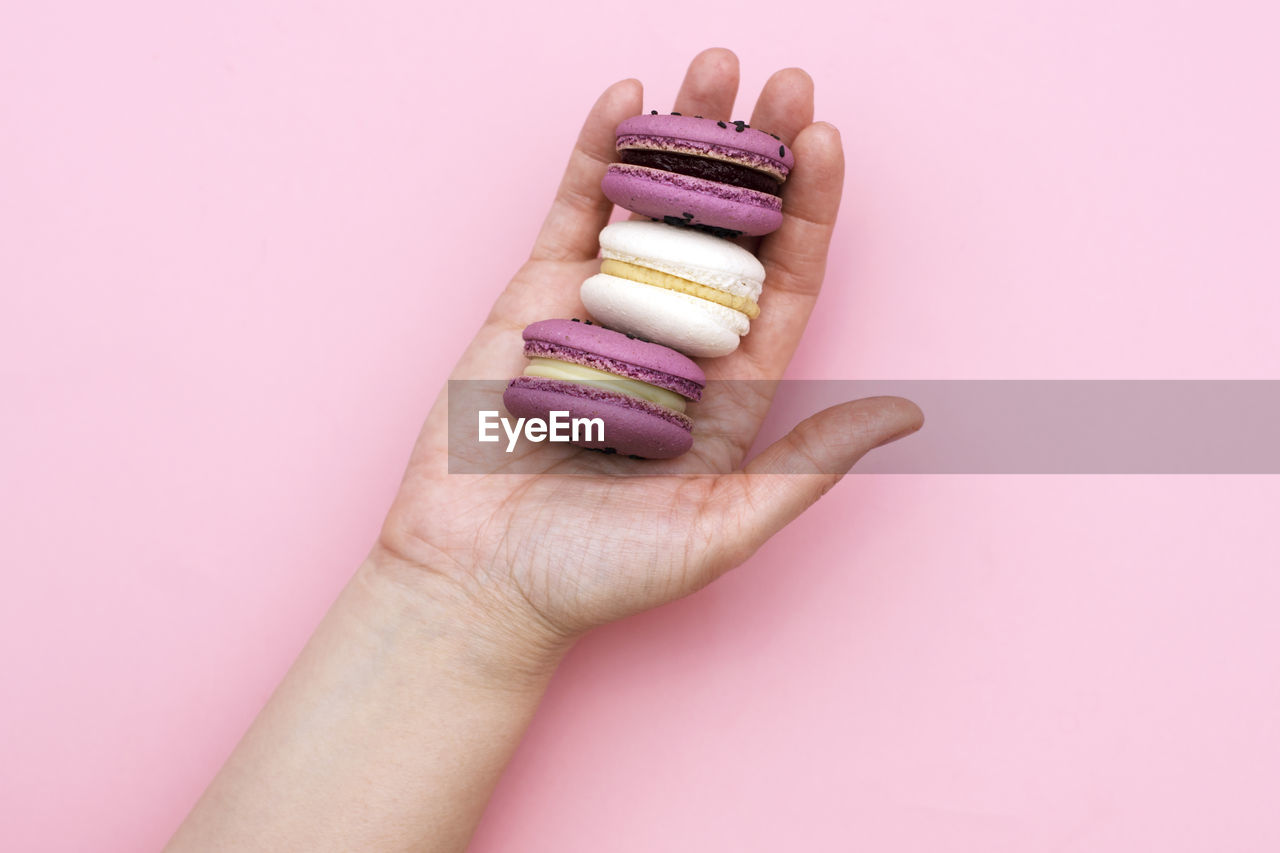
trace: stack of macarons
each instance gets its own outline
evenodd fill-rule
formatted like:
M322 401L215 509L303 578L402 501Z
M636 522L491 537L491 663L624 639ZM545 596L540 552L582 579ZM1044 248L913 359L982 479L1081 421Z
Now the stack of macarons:
M569 411L571 417L597 417L604 421L604 441L580 441L581 446L645 458L671 458L689 450L692 426L685 404L700 399L706 376L689 357L719 357L733 352L758 314L765 271L756 256L728 238L769 234L782 224L781 188L794 164L794 156L780 139L746 124L655 112L623 120L616 132L620 161L609 166L601 186L607 199L650 220L620 221L600 232L601 270L581 284L581 300L595 321L545 320L524 330L525 354L531 359L524 375L511 381L503 397L508 411L520 417L545 417L552 411Z

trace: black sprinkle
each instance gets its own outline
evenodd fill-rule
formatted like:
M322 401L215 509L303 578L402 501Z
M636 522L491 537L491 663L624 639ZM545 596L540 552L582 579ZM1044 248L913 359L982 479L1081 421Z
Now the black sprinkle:
M717 125L722 128L727 128L727 124L723 121L717 121Z
M635 340L636 339L634 335L628 333L624 333L627 338L631 340Z
M740 133L744 131L747 126L743 121L739 120L734 122L736 132Z
M692 220L693 218L693 214L689 212L683 212L682 217L688 220Z
M703 119L703 116L699 115L694 117L698 119Z
M653 115L657 115L659 114L657 110L652 110L650 114Z
M786 157L785 156L785 146L780 144L779 151L780 156Z
M671 114L671 115L676 116L681 116L682 114L678 112L673 111Z
M577 323L581 322L579 318L575 317L571 319L571 322Z
M661 221L669 225L689 228L713 235L718 237L729 238L742 236L742 232L737 230L692 223L690 215L686 213L690 218L682 218L670 215L664 216ZM638 340L647 340L642 337Z
M583 321L585 325L594 325L592 321L588 320L584 320L586 321Z
M742 232L738 230L705 225L692 225L691 228L717 237L726 238L734 238L742 236Z

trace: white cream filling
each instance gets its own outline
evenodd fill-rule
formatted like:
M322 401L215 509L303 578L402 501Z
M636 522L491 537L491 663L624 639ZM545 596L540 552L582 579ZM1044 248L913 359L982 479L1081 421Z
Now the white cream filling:
M532 357L524 372L525 376L567 381L596 387L608 391L626 394L681 413L686 412L686 399L675 392L639 380L631 379L583 365L542 357Z
M757 301L762 293L763 281L753 280L742 276L685 263L680 264L670 263L654 257L642 257L617 250L610 247L602 246L601 257L652 269L671 275L686 279L733 295Z

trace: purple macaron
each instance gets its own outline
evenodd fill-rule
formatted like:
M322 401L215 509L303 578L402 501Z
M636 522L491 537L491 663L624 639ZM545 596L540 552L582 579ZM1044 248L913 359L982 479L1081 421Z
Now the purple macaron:
M615 391L606 379L599 384L525 374L512 380L502 396L507 411L515 417L547 419L552 411L568 412L571 419L601 419L604 432L572 443L585 447L650 459L671 458L685 453L692 445L692 420L683 412L627 392L636 388L620 381ZM527 357L567 363L566 371L573 372L573 364L605 372L618 379L638 380L689 401L699 401L706 375L691 359L663 345L642 341L585 321L554 319L533 323L523 331L524 352Z
M794 164L794 153L776 136L750 127L744 121L729 122L677 114L661 115L654 113L625 119L617 128L617 147L621 162L610 165L601 185L608 200L636 213L673 224L699 227L724 236L761 235L775 231L782 223L781 188Z

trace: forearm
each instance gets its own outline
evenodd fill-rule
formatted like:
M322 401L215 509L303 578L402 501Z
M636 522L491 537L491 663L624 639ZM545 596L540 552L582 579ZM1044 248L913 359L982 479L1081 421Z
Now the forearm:
M267 705L170 844L168 850L287 850L452 851L463 849L500 774L532 716L563 648L518 645L500 626L478 623L477 611L442 586L438 596L432 584L409 576L419 570L392 568L372 560L362 567L335 603Z

